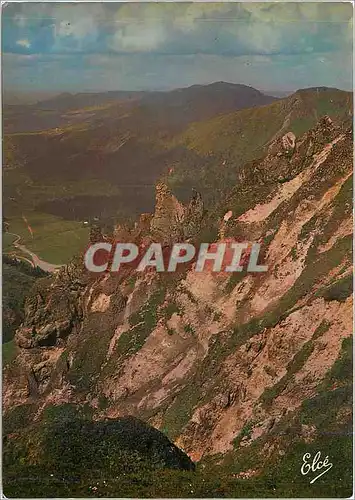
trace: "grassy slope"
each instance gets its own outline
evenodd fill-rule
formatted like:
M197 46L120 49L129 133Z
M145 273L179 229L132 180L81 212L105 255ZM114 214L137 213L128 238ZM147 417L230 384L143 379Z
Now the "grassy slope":
M264 146L276 132L280 130L286 119L285 132L292 131L296 124L295 134L300 135L316 124L321 117L327 114L334 119L344 119L351 108L351 93L335 90L328 90L320 93L310 90L308 91L299 91L291 96L268 105L255 108L242 110L234 113L223 115L201 123L195 123L188 127L178 140L189 148L198 150L201 154L206 155L210 152L235 159L240 155L246 160L250 159L247 155Z
M54 264L67 264L74 254L85 249L88 241L89 229L78 222L74 221L67 221L54 216L33 211L25 214L28 222L33 232L33 238L26 223L22 217L9 217L9 232L20 235L22 244L35 253L42 259Z

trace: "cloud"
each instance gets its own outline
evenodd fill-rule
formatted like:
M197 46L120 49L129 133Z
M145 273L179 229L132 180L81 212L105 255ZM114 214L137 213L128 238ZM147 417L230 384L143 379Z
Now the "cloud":
M28 49L32 46L31 45L28 39L19 39L21 40L17 40L16 43L18 46L23 47Z
M161 45L164 43L168 35L164 27L164 26L144 24L146 25L134 24L128 26L124 26L117 30L108 43L108 48L120 52L151 52L155 50L160 50Z
M16 33L18 39L37 39L32 50L37 50L43 36L42 51L57 52L72 50L90 53L109 51L133 53L157 52L171 54L182 53L229 54L238 55L251 53L261 55L283 53L302 53L310 50L326 52L351 45L352 11L350 4L342 3L246 3L125 3L121 4L113 3L100 4L92 3L79 4L52 3L48 2L44 4L33 3L11 4L4 9L3 22L7 28L5 35L5 46L17 50L12 34ZM47 38L49 27L53 33L52 39Z
M98 32L98 26L94 16L83 16L83 13L81 9L77 9L76 11L68 12L63 12L64 19L57 18L54 26L55 28L55 37L63 37L72 36L78 39L84 39L87 37L96 37Z
M3 10L3 53L12 55L4 60L4 72L6 84L11 85L17 80L29 85L58 85L80 89L84 84L94 88L113 88L138 89L168 88L218 80L225 80L276 89L303 87L310 85L326 85L351 88L352 22L352 5L345 3L311 3L303 2L255 3L181 3L177 2L155 3L56 3L8 3ZM34 59L14 58L15 54L26 56L33 55Z

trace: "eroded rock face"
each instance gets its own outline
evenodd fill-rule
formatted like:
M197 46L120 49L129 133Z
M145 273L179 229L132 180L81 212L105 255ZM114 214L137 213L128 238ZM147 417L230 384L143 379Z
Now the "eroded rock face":
M45 281L39 280L36 285L37 291L35 295L28 298L25 305L25 319L23 323L16 333L15 339L19 346L25 348L36 347L40 347L60 345L65 338L70 334L75 332L79 325L81 320L80 289L76 289L68 288L58 280L53 283L47 288L49 279L45 279Z
M6 406L36 398L39 413L53 399L89 403L98 419L131 414L149 421L164 431L197 460L204 456L230 452L236 439L243 450L256 440L262 439L268 454L273 449L282 454L287 446L272 431L293 412L296 417L304 400L318 394L319 387L342 352L342 344L352 333L352 299L348 281L351 273L351 236L349 232L351 213L352 131L338 129L325 118L311 131L296 140L291 157L286 154L281 138L259 162L245 168L237 191L226 201L217 224L226 216L224 232L242 229L244 237L261 242L269 271L257 277L250 274L231 277L225 273L197 273L190 267L180 276L164 276L151 272L142 275L132 272L126 276L107 275L91 281L79 265L69 266L48 281L27 301L25 322L15 336L21 351L9 371L5 372ZM135 234L142 238L144 226L167 242L175 238L187 239L197 230L203 215L203 202L196 193L189 206L183 207L163 184L157 190L157 209L153 217L144 218ZM299 430L311 440L315 433L313 426ZM287 152L292 145L293 136L287 134ZM242 214L236 210L247 206Z

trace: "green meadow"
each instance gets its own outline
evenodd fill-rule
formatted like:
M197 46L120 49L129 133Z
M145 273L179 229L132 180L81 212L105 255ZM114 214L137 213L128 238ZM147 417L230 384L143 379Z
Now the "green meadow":
M84 227L81 222L65 220L52 215L33 211L25 214L26 222L22 216L9 217L9 232L15 234L19 235L21 239L20 243L33 252L41 259L53 264L64 264L68 263L74 254L84 250L88 242L89 232L89 227ZM10 234L3 234L3 249L8 252L11 250L14 237ZM29 226L32 230L32 234L29 228Z

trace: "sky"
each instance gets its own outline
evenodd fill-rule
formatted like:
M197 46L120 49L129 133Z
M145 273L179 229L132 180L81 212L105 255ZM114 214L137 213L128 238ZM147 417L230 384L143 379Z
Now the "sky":
M247 2L239 3L70 3L45 2L41 3L10 3L3 6L2 14L3 86L5 92L58 91L76 92L114 90L163 90L221 81L250 85L262 90L288 90L316 86L329 86L347 90L352 89L352 5L348 3L251 3Z

